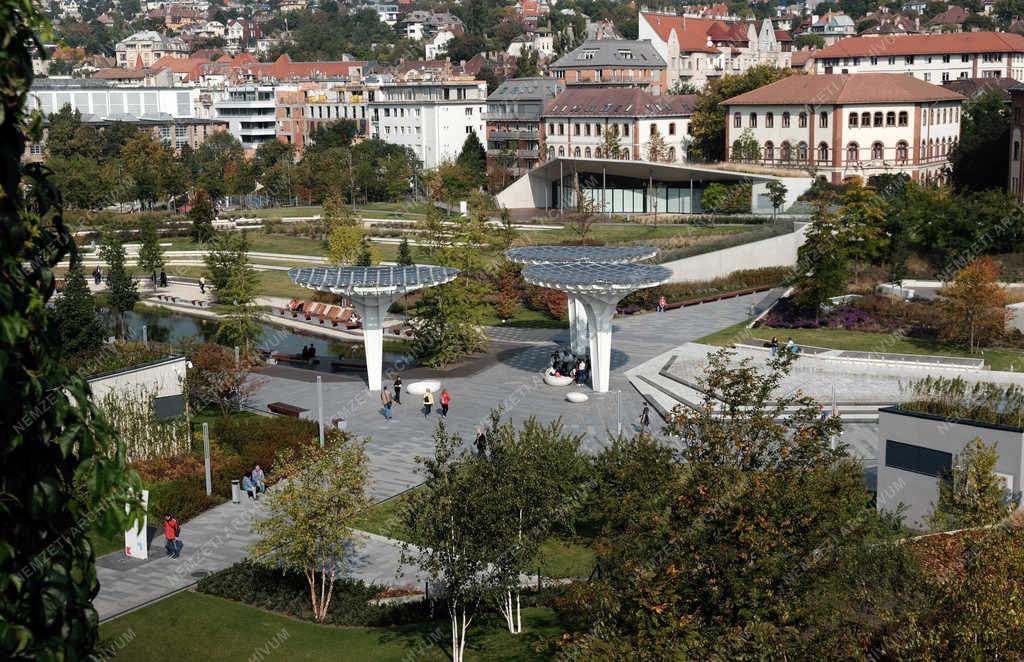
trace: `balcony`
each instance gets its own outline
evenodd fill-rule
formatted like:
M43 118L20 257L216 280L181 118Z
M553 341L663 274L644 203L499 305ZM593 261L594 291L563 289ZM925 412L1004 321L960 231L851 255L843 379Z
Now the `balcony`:
M538 140L539 132L535 129L529 130L499 130L491 131L488 137L492 140Z
M540 121L540 111L533 112L511 113L485 112L482 118L486 121L506 121L511 122Z
M517 158L526 159L537 159L539 156L539 149L520 149L515 152Z

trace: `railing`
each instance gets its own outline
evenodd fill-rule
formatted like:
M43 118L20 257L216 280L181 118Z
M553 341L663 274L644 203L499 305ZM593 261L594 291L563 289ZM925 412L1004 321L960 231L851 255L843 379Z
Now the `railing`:
M499 130L491 131L488 137L494 140L537 140L539 136L539 131L535 129L533 130Z

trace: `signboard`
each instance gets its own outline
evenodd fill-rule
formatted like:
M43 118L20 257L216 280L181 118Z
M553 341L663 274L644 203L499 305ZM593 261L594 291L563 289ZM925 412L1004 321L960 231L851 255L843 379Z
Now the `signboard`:
M125 555L129 557L142 559L144 560L148 558L148 538L147 525L148 517L146 513L148 506L148 490L141 490L141 503L143 511L142 521L140 526L138 518L134 521L137 526L128 529L125 533ZM126 513L129 507L126 504Z

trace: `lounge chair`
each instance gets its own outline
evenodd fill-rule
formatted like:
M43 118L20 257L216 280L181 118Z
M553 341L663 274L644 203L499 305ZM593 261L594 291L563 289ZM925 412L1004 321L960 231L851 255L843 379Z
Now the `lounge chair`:
M307 311L305 319L310 321L314 317L319 317L322 313L325 308L325 304L318 303L313 306L312 310Z
M340 324L347 324L352 315L354 311L350 308L345 308L342 312L336 319L332 320L332 326L336 327Z
M341 309L337 306L330 306L324 314L320 316L320 322L322 325L326 321L332 321L338 317L341 313Z

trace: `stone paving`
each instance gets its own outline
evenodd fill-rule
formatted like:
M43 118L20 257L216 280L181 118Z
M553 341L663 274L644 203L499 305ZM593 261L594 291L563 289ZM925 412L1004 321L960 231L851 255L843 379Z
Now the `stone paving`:
M544 421L560 418L569 430L583 436L584 448L593 452L603 447L621 423L623 433L636 431L641 399L622 374L626 368L639 364L672 347L745 320L750 307L765 298L763 294L700 305L679 310L617 319L614 325L611 392L599 395L583 389L591 398L584 404L571 404L564 399L569 388L547 387L540 378L556 340L567 339L567 329L492 329L487 333L506 342L495 342L481 369L442 371L417 369L404 374L405 385L425 377L440 378L453 396L447 425L471 442L475 426L484 424L492 407L504 405L507 415L517 423L532 415ZM151 560L124 559L118 552L97 560L100 592L94 602L103 621L190 586L207 573L220 570L245 557L247 547L254 539L248 524L261 506L246 502L218 506L182 526L183 551L180 559L164 558L162 534L151 539ZM372 497L380 501L422 482L416 471L415 457L432 452L432 434L440 418L435 411L428 419L422 415L418 399L405 393L392 422L384 421L377 393L368 391L361 377L354 375L324 375L325 418L344 417L351 432L368 438ZM399 570L397 544L376 536L359 536L345 564L346 574L366 581L400 585L422 585L423 577L413 569ZM264 371L262 385L249 403L258 408L276 400L307 407L315 414L316 393L315 372L276 365Z

